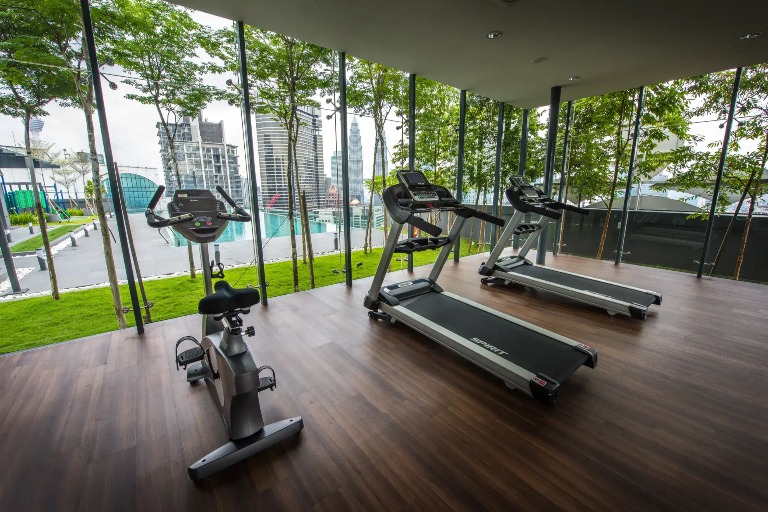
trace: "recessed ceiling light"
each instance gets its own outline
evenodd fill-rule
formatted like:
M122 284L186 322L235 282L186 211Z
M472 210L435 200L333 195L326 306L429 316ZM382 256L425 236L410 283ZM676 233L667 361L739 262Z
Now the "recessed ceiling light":
M763 34L763 32L759 31L755 31L757 32L748 33L740 37L740 39L745 40L757 38Z
M504 32L496 30L498 31L492 31L487 34L487 38L490 39L494 39L499 38L504 34L502 33Z
M577 75L576 75L569 77L568 80L569 81L573 82L581 79L581 76Z
M549 60L547 59L549 58L541 56L543 57L539 57L533 60L533 63L536 64L544 63L545 62Z

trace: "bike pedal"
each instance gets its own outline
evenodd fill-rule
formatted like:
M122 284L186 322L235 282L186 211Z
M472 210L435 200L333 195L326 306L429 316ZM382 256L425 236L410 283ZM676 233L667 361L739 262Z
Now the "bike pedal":
M276 387L276 380L271 377L263 377L259 379L258 393L267 389L274 390Z
M183 352L177 355L176 361L177 365L181 366L185 369L190 364L200 361L204 360L204 352L202 348L198 347L194 347Z

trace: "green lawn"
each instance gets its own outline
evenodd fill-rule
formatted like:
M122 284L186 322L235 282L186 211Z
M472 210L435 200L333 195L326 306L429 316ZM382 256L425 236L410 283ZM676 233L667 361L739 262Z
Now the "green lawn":
M95 289L62 293L60 301L52 301L50 296L0 302L0 315L2 319L2 336L0 340L0 353L7 353L115 330L117 327L109 288ZM186 276L144 281L148 299L155 304L151 311L153 322L196 313L198 300L203 296L203 282L200 276L194 280ZM294 292L290 261L266 264L265 269L269 298ZM345 282L345 274L340 272L344 263L342 255L329 255L315 258L315 285L319 287ZM377 248L367 255L358 250L352 254L353 279L371 276L375 273L383 249ZM248 284L257 287L256 267L228 269L226 278L233 286L242 287ZM430 264L436 259L439 251L424 251L414 255L414 266ZM309 289L309 268L299 260L299 280L301 290ZM403 261L392 261L392 271L406 268L405 255L398 255ZM127 284L120 287L124 304L129 305L130 301ZM462 256L468 255L468 245L465 241L462 245ZM133 313L128 313L128 321L133 325Z
M55 224L49 223L47 232L50 241L52 242L58 238L63 236L77 229L83 224L90 222L94 218L81 218L67 223ZM33 251L43 246L42 235L37 235L29 239L14 244L11 248L11 253L16 253Z

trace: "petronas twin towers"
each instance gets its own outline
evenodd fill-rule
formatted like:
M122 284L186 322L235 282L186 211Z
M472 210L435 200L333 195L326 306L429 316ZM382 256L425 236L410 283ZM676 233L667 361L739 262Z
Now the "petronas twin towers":
M350 188L349 193L350 201L358 200L362 203L365 202L365 193L363 173L364 167L362 153L362 143L359 125L357 118L353 118L350 128L348 152L349 150L348 161L349 183ZM335 151L331 159L332 184L338 188L341 194L342 187L341 170L341 151ZM381 176L381 159L378 145L377 144L376 155L376 171L377 175Z

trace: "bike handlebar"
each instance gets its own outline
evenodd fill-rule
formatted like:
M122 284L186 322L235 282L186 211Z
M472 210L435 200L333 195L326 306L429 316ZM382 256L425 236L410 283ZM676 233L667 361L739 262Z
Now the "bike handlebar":
M221 212L216 213L218 218L230 220L238 222L248 222L252 220L251 216L242 207L237 205L234 201L225 191L221 186L217 185L216 189L225 200L234 209L236 213L232 214Z
M165 187L160 185L151 200L145 212L145 215L148 225L153 228L158 228L167 227L192 220L195 217L191 214L187 213L167 219L155 214L154 210L163 194ZM252 220L251 216L242 207L238 206L226 192L220 186L216 186L217 190L225 200L228 203L234 208L236 213L232 214L225 212L217 212L217 218L239 222L248 222Z
M149 210L154 210L158 203L162 195L166 188L162 185L160 185L151 200L147 208Z

